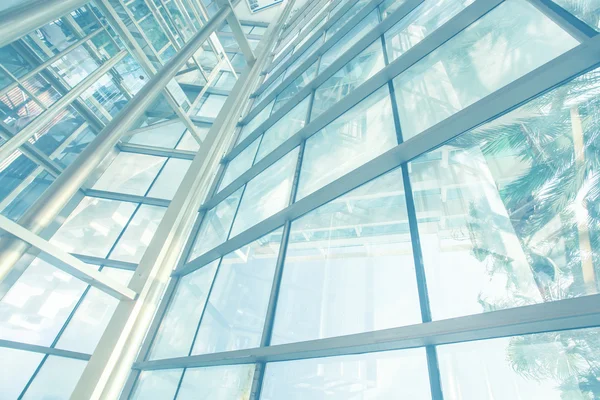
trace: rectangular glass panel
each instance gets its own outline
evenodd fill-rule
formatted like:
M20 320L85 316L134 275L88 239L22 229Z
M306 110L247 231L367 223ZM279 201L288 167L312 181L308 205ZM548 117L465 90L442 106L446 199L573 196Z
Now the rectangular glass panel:
M262 172L248 183L242 198L239 209L232 228L231 238L269 217L283 209L288 205L298 156L299 149L296 148Z
M70 215L50 240L51 243L70 253L78 253L102 258L106 256L133 213L137 205L132 203L89 197L85 197Z
M253 163L261 138L259 137L228 163L218 190L219 191L226 187L251 167Z
M146 205L141 205L128 225L123 234L119 239L109 256L110 259L128 262L139 263L142 257L150 243L166 211L165 207Z
M529 3L515 0L507 0L394 79L395 89L404 141L412 137L542 65L577 45L577 41Z
M120 152L93 186L94 189L143 196L150 186L167 158L141 154Z
M276 111L301 90L310 82L312 81L315 76L318 62L316 62L307 69L304 73L299 76L291 83L287 87L282 90L276 98L273 107L273 112Z
M379 39L362 52L322 84L316 90L312 109L311 118L314 119L330 107L352 92L359 86L374 75L385 66L382 43Z
M168 370L160 370L142 371L139 376L134 390L129 400L166 399L170 400L174 398L183 370L181 369L170 369Z
M0 347L0 370L2 373L0 376L0 392L5 399L17 399L33 374L44 356L43 354L24 351Z
M49 264L36 258L0 301L0 339L45 346L50 346L54 340L82 295L87 285L81 281Z
M392 27L385 34L386 49L390 62L396 59L425 38L430 34L449 20L475 0L439 0L434 2L427 1L422 3ZM400 2L393 2L395 7Z
M89 354L93 353L119 302L116 298L105 293L94 287L91 287L78 307L76 311L70 319L65 329L62 333L56 347L62 349ZM126 270L121 270L113 268L103 268L102 273L107 276L125 286L127 286L134 272Z
M259 347L265 320L282 234L282 228L261 238L254 242L223 257L216 276L205 311L202 317L192 351L193 355L197 354L212 353Z
M446 345L437 347L444 399L451 400L537 399L558 400L574 399L581 400L600 398L598 367L600 363L600 329L594 328L518 336Z
M336 21L328 28L326 35L328 40L337 32L353 17L358 14L363 7L368 3L368 0L358 0L355 4Z
M267 363L260 400L273 400L288 399L293 400L310 399L345 400L349 399L382 400L397 400L401 399L420 400L431 400L427 365L424 348L406 350L370 353L356 355Z
M295 342L352 334L420 323L421 318L401 170L397 169L315 210L292 223L289 243L286 255L273 332L272 344Z
M271 110L273 106L273 101L264 108L244 126L243 125L236 143L239 143L249 135L265 121L270 116Z
M599 196L595 189L598 176L596 164L598 136L597 127L600 120L600 70L593 70L495 120L457 138L446 145L411 162L410 171L433 318L441 319L598 293L599 282L596 262L600 249L598 222Z
M122 140L122 141L131 144L145 145L173 149L179 141L185 130L185 125L181 122L178 121L170 124L153 127L153 126L148 127L142 131Z
M188 260L192 260L224 242L228 237L235 213L238 206L243 189L243 186L234 193L210 210L206 212L199 231L196 237L195 243Z
M190 166L192 161L182 159L170 158L160 173L147 195L147 196L171 200L175 194Z
M214 94L209 94L195 113L196 116L211 118L216 118L222 108L224 104L227 99L227 96L218 95Z
M368 32L378 24L378 20L379 18L377 10L373 10L369 15L362 20L343 37L330 49L322 55L319 68L319 74L333 63L338 58L363 37Z
M248 365L237 365L186 369L179 392L177 396L177 400L213 400L222 399L249 400L255 367L252 363Z
M25 400L54 399L64 399L69 398L84 370L88 362L86 361L55 356L49 356L44 363L36 376L22 398Z
M267 130L265 131L256 159L256 163L296 133L305 126L310 98L310 95L291 110L276 123Z
M191 350L197 327L201 316L204 310L209 291L215 275L219 260L217 260L181 278L174 293L154 340L148 358L152 360L188 356Z
M302 165L297 198L300 199L306 196L388 150L397 145L397 138L392 115L391 101L387 85L385 85L323 129L312 136L307 140Z

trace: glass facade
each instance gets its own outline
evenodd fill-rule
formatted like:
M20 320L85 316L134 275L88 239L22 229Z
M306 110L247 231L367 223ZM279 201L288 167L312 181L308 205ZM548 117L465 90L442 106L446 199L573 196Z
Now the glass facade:
M125 399L291 399L584 400L600 398L600 198L599 183L600 81L599 2L594 0L292 0L263 11L259 2L241 2L232 8L210 0L110 0L90 2L0 46L0 399L120 398ZM239 16L243 7L254 10L252 22Z

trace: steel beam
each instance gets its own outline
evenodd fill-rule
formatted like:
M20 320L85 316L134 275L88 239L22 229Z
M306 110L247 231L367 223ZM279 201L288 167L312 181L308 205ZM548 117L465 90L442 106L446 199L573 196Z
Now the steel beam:
M28 2L17 7L10 8L0 14L0 47L3 47L50 22L59 18L75 9L87 4L90 0L37 0Z
M118 299L125 300L134 300L137 294L132 290L108 277L97 270L85 264L78 259L68 253L63 251L54 245L36 235L4 216L0 215L0 229L10 234L27 243L40 251L39 257L50 264L79 279Z
M243 350L142 362L134 364L134 369L149 370L204 367L223 365L246 364L261 362L271 362L367 353L421 347L429 345L439 345L503 337L600 326L600 295L588 296L485 313L377 331L309 341Z
M82 360L86 361L90 359L91 355L84 353L77 352L66 350L58 349L53 347L49 347L31 344L0 339L0 348L7 348L24 351L50 355L70 358Z
M149 81L114 119L104 128L79 156L53 183L19 221L22 226L36 234L49 225L60 211L83 185L89 176L113 149L123 135L143 116L145 111L155 100L177 72L187 61L231 11L230 7L219 11L211 21L200 31L155 75ZM5 240L0 245L0 280L4 280L28 248L27 244L19 240ZM10 280L16 279L13 275Z

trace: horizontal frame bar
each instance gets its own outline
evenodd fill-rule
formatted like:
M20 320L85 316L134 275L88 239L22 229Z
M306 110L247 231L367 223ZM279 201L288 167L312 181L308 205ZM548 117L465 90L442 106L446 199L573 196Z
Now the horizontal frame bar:
M89 354L66 350L56 348L37 345L0 339L0 348L7 348L49 355L69 358L82 360L87 361L91 358L91 355Z

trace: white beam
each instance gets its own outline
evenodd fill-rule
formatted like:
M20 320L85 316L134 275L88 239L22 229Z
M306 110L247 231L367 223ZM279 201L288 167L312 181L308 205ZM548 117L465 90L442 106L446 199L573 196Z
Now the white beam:
M4 216L0 215L0 229L24 241L40 251L39 257L45 261L67 273L81 280L118 299L125 300L133 300L137 297L135 292L92 267L87 265L75 257L36 235Z

